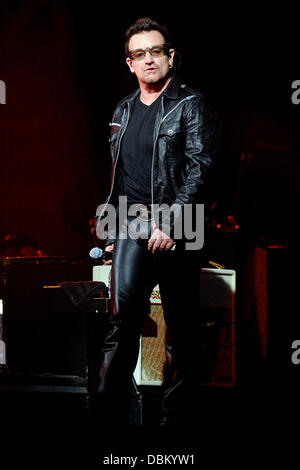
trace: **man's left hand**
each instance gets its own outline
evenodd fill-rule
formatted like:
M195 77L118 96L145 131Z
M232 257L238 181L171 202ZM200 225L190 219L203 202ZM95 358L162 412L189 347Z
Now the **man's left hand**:
M166 234L161 230L157 228L155 224L152 225L153 231L153 232L149 240L148 245L148 249L152 251L154 254L157 250L162 251L167 251L171 249L174 242L174 240L172 239Z

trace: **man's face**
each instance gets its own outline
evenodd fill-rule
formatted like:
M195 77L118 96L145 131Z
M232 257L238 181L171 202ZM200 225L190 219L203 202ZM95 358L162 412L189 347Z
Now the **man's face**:
M163 55L159 57L152 56L148 50L144 57L140 60L127 57L126 60L131 72L135 74L139 82L151 85L159 82L165 79L173 62L174 50L170 48L170 57L166 55ZM132 36L129 42L129 51L133 51L145 48L150 48L156 46L161 46L165 43L164 38L159 31L154 30L152 31L139 33Z

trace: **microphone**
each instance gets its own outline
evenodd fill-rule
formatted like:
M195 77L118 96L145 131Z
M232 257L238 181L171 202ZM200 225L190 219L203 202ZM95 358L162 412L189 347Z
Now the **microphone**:
M89 253L89 256L94 259L98 259L102 257L103 253L103 250L98 247L95 247L91 249Z

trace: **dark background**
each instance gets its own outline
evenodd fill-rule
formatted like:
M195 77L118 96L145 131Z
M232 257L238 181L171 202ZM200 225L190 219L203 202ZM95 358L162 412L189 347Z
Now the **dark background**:
M299 134L298 129L300 106L293 105L291 83L298 78L298 54L299 18L288 5L270 8L266 2L252 2L238 6L231 3L151 3L149 7L127 4L46 0L1 2L0 13L0 79L6 83L6 104L0 107L0 237L22 233L32 238L36 248L49 256L68 256L85 255L93 242L90 235L89 220L106 197L109 185L110 157L108 150L108 125L117 102L137 86L135 77L130 74L125 63L123 44L124 30L140 16L152 16L169 27L182 57L182 64L179 74L185 82L202 92L214 105L223 121L224 132L216 211L218 220L233 214L243 233L268 240L287 239L295 234L298 209Z
M239 225L237 244L235 234L223 232L216 239L221 255L232 260L230 267L237 269L237 338L238 380L246 384L246 392L240 395L208 390L204 403L202 391L201 419L196 427L195 454L232 463L235 454L240 460L241 451L256 463L261 450L265 449L268 460L282 449L285 463L293 450L292 436L299 436L290 428L293 423L298 424L297 409L299 386L298 368L291 363L291 344L299 335L298 278L288 269L287 256L297 268L296 256L299 189L299 107L291 102L291 83L299 78L299 14L285 1L279 5L265 2L142 2L140 7L134 2L117 2L50 0L0 1L0 79L6 83L6 104L0 107L0 241L0 258L10 237L19 237L49 257L42 259L1 259L1 288L5 285L8 311L7 350L8 364L30 368L48 355L55 365L63 367L71 354L71 366L77 359L76 337L70 347L70 332L76 336L78 322L68 322L69 314L64 317L59 303L52 309L48 298L42 315L36 294L41 285L89 278L88 250L95 242L90 233L89 219L94 216L97 206L105 200L109 187L110 157L108 149L109 122L117 102L136 88L136 81L125 64L123 37L128 26L140 16L151 16L169 27L182 57L181 77L186 83L200 91L212 102L222 119L224 130L216 196L215 221L222 223L231 215ZM23 466L27 458L31 466L40 440L42 460L38 460L38 468L51 458L57 463L63 456L56 450L64 446L69 469L71 458L78 465L79 453L85 463L88 454L82 440L88 427L78 425L79 409L85 417L86 410L83 402L53 393L22 397L8 391L6 399L2 393L0 414L3 422L4 409L13 430L4 424L1 439L4 454L10 463L19 459ZM267 351L273 362L270 375L255 359L264 355ZM94 441L97 458L102 428L97 423ZM171 448L183 449L185 438L172 442ZM125 450L120 455L135 455L139 446L133 438L134 451ZM32 426L33 409L44 425ZM72 423L70 416L77 418L70 435L63 423ZM4 435L13 447L13 452L4 452ZM55 433L44 421L54 415ZM85 263L88 272L83 276L76 263ZM23 417L22 426L13 419L14 413ZM57 347L58 359L49 345L52 341ZM71 446L66 448L66 437L72 435ZM50 378L42 377L38 383L51 383ZM284 372L291 369L291 383ZM283 444L287 440L289 448L287 453ZM49 372L46 361L42 372ZM109 434L107 449L112 448ZM150 440L145 439L148 453ZM46 427L52 433L45 437ZM32 439L29 430L36 430ZM19 451L22 442L26 451Z

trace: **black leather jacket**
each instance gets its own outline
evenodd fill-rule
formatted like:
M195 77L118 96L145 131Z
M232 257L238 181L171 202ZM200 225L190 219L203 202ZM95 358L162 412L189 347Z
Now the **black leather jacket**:
M219 123L215 112L205 100L202 94L194 90L182 83L178 76L174 75L169 85L163 94L159 111L155 121L151 179L151 188L152 204L166 204L171 205L175 203L181 205L205 202L208 179L214 164L217 155L219 138ZM116 205L118 193L119 181L121 177L118 161L121 141L126 129L130 116L133 101L140 91L139 89L119 102L114 114L111 125L110 145L112 160L112 173L110 194L105 202Z

